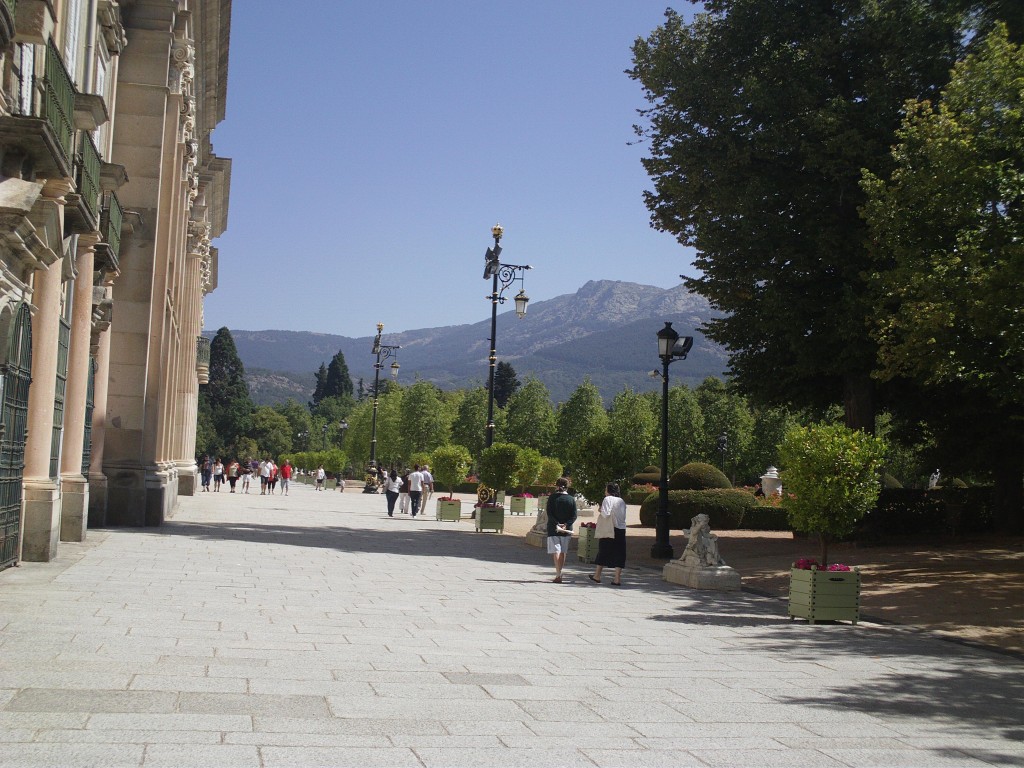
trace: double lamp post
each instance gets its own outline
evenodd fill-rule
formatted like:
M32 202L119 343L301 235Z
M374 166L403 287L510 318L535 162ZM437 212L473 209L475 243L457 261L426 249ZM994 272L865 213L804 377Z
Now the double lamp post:
M383 329L383 323L377 323L377 334L374 340L371 353L377 357L374 365L375 373L373 395L373 403L369 467L376 470L377 464L376 455L377 439L376 435L377 427L377 419L379 396L380 372L386 360L395 356L390 366L392 379L397 380L400 366L397 361L397 350L401 349L400 345L384 345L381 341Z
M530 265L505 264L500 261L501 248L500 243L504 230L500 224L495 224L491 230L495 245L486 249L484 279L492 279L492 292L486 298L492 302L488 383L488 411L485 438L485 447L491 447L494 441L494 383L497 358L496 353L496 325L498 305L505 303L504 293L511 284L518 280L520 285L520 290L514 298L517 316L521 319L525 316L529 298L523 288L523 278L525 271L531 269Z

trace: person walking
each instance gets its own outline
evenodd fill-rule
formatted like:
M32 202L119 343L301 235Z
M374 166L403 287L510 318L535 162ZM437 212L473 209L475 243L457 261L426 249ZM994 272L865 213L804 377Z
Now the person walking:
M576 498L568 492L569 481L565 476L557 479L555 492L549 496L547 503L547 552L552 555L555 569L554 583L562 583L562 572L572 536L572 526L577 518Z
M431 473L428 465L424 464L421 469L421 473L423 477L423 489L421 497L421 509L427 510L429 502L434 490L434 479Z
M626 523L627 507L625 502L620 496L619 484L613 482L607 484L605 495L599 510L596 532L598 539L598 553L595 560L595 571L589 578L596 583L601 583L602 572L604 567L615 568L615 573L611 586L621 586L621 572L626 560Z
M269 459L263 459L259 465L259 472L261 487L261 491L260 495L266 495L269 490L270 464Z
M399 490L399 501L398 505L400 514L408 514L410 509L411 501L408 491L409 487L409 476L411 473L407 471L401 477L402 483Z
M248 458L241 468L242 486L242 492L249 494L250 482L252 474L252 460Z
M315 491L324 491L324 483L326 475L323 465L321 464L316 471L315 479L316 483Z
M385 493L387 498L387 508L389 517L393 517L394 510L396 502L403 484L403 480L398 474L396 470L392 469L388 477Z
M236 493L236 484L238 479L240 467L237 459L233 459L229 464L227 468L227 478L230 488L230 493Z
M283 465L280 469L280 478L283 496L284 495L288 496L290 480L292 476L293 469L289 460L286 459Z
M207 454L203 459L201 465L201 481L203 492L209 492L212 473L212 464L209 456Z
M408 475L409 487L409 493L411 504L411 516L414 517L419 513L423 484L423 477L419 465L414 465L414 471Z
M220 458L218 457L215 462L213 468L213 472L214 492L219 492L224 476L224 466Z
M270 470L268 478L268 494L273 495L275 491L279 475L279 469L275 462L272 459L268 459Z

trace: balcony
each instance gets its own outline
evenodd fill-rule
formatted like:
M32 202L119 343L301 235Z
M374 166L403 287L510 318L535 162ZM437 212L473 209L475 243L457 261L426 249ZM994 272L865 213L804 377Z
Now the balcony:
M196 367L199 385L203 385L209 383L209 375L210 353L211 340L203 336L197 336L197 358Z
M22 87L31 89L31 105L27 113L0 116L0 130L8 147L20 147L31 159L32 169L36 176L44 178L72 177L73 140L74 88L57 49L51 41L46 45L45 75L42 81L27 83ZM7 8L6 0L0 3L0 9Z
M82 132L79 144L80 150L76 158L76 193L67 195L66 222L73 232L90 232L99 229L100 172L101 160L89 133Z
M96 269L112 272L117 272L119 268L119 254L123 221L123 209L115 193L109 191L105 196L104 206L101 214L99 230L103 239L96 247Z

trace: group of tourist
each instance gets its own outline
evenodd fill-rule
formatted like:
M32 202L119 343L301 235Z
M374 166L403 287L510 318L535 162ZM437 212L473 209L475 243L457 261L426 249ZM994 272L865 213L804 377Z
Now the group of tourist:
M394 468L387 475L383 485L386 497L388 516L393 518L397 502L399 514L410 514L414 518L425 508L434 490L434 480L428 465L414 465L413 469L401 475Z
M230 488L230 493L235 493L238 480L242 482L241 493L250 493L250 478L258 477L260 481L260 495L272 495L276 493L279 481L282 495L288 495L290 480L293 474L293 468L287 459L280 467L269 457L259 461L248 459L242 462L234 458L226 467L220 457L213 459L208 454L199 461L202 491L211 492L211 480L213 485L213 492L219 492L225 480Z

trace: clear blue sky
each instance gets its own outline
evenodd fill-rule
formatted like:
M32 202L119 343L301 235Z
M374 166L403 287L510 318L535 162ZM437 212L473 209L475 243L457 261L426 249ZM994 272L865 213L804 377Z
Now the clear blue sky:
M233 2L227 116L212 136L215 153L233 159L228 231L213 243L219 248L219 284L206 301L206 328L298 330L357 336L372 335L379 320L387 332L476 322L490 317L489 283L481 277L492 224L505 226L503 261L532 265L524 286L535 302L575 291L589 279L627 280L668 288L679 283L679 273L692 273L692 253L651 228L641 193L651 185L640 163L646 147L631 145L637 109L645 106L640 86L625 75L635 37L648 35L662 20L667 0L307 0L283 12L279 3Z

